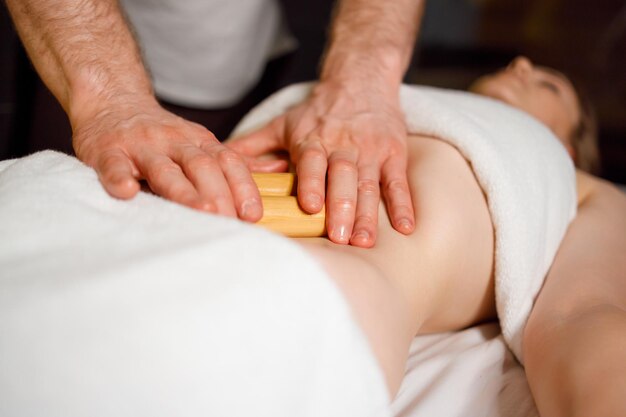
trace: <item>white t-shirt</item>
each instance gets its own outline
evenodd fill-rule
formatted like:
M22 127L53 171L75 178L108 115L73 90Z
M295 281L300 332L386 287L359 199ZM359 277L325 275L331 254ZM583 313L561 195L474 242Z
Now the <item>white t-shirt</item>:
M120 0L141 46L144 59L152 78L157 96L174 103L190 107L207 108L227 107L237 102L252 88L259 79L267 60L280 55L295 47L295 42L286 29L283 13L277 0Z

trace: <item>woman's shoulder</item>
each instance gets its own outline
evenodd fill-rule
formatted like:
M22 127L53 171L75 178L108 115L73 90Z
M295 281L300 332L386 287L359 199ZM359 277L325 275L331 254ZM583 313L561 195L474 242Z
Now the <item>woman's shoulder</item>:
M581 208L587 206L594 205L598 203L608 203L626 207L626 194L616 186L613 183L580 170L576 170L576 176L578 199L578 207Z

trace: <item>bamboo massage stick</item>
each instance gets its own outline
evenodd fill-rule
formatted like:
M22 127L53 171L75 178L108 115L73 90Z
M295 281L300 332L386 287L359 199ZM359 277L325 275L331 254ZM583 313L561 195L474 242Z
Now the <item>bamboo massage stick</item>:
M293 192L295 177L293 173L272 173L266 174L256 173L252 176L260 191L263 207L263 218L256 223L261 226L290 237L317 237L325 235L325 207L317 214L309 214L301 209Z
M252 173L252 176L262 196L288 196L292 195L293 186L294 186L295 175L291 173Z

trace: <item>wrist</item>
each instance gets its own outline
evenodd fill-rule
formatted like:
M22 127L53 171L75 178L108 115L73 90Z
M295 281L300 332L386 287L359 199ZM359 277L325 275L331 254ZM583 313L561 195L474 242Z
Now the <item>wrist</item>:
M131 109L159 106L147 77L127 76L122 80L114 82L102 74L92 73L86 73L75 77L70 87L69 105L67 110L71 125L76 126L104 112L118 111L126 108Z
M377 83L357 82L353 80L346 82L340 81L336 79L327 79L316 84L311 93L310 100L316 103L320 103L331 112L346 113L346 116L351 118L358 114L385 111L394 111L400 109L399 88L391 86L386 83Z
M330 61L324 65L324 70L320 77L320 81L314 90L332 90L356 97L362 96L389 99L397 99L403 75L401 71L384 67L380 61L373 62L368 58L362 58L355 56L339 61Z
M396 93L402 82L406 68L405 59L401 54L387 48L356 48L352 51L330 50L325 60L320 75L320 82L325 83L333 83L349 87L360 88L373 88Z

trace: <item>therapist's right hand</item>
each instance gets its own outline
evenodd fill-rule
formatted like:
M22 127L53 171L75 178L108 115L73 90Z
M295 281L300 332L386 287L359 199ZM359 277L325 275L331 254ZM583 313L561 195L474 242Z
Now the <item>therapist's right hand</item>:
M244 159L241 155L221 144L210 131L200 125L183 119L163 109L155 99L151 98L99 110L91 114L80 114L72 120L74 149L78 158L95 169L103 186L111 196L122 199L131 199L140 189L140 180L145 180L153 192L165 198L195 209L255 222L262 217L262 207L259 192L251 176L250 169L258 171L279 171L282 161L269 161L263 162Z

